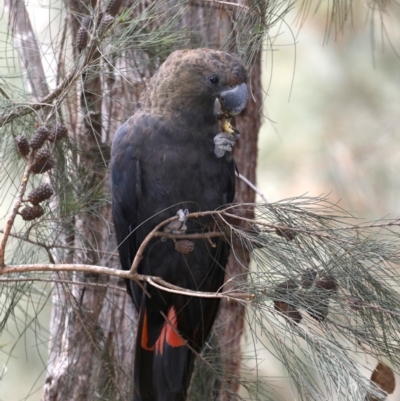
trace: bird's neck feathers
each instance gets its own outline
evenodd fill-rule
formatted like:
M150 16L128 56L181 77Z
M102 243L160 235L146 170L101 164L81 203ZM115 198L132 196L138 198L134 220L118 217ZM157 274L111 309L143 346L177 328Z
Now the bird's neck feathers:
M201 95L196 89L190 90L186 87L182 87L179 82L175 83L168 79L164 79L163 74L157 72L151 80L148 86L141 96L139 103L143 111L152 115L162 116L163 118L168 120L172 123L188 129L193 128L197 130L202 129L209 131L211 126L215 125L217 127L217 120L214 114L214 100L209 94L205 95Z

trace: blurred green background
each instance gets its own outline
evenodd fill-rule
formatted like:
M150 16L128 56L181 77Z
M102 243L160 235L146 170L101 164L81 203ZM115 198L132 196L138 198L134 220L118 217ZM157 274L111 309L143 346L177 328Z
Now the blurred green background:
M344 32L336 32L333 26L327 41L327 10L322 5L315 15L312 10L302 26L296 9L287 16L280 26L271 31L263 53L264 122L259 138L258 171L258 185L270 202L306 194L314 196L324 194L358 217L376 219L399 215L400 153L400 19L384 16L383 23L377 12L372 18L375 24L371 26L371 11L366 2L357 0L353 5L352 22L347 24ZM25 320L17 313L15 321L0 338L0 401L40 400L47 352L48 324L50 316L50 306L46 305L37 320L33 320L28 331L24 332ZM259 375L266 376L287 401L294 399L280 365L267 354L260 350L260 345L252 343L253 339L249 333L243 340L250 355L257 348ZM29 308L35 315L34 305L44 305L50 286L39 286L45 293L36 292L36 298L20 306L22 310ZM19 75L18 64L0 55L2 73ZM36 10L32 20L37 32L50 32L41 23L48 20L38 18L37 11L46 12L35 4L29 11ZM6 17L0 5L0 30L2 48L6 39ZM400 400L400 384L395 393L389 397L389 401ZM2 226L5 213L4 208L0 213ZM7 199L12 200L13 194L11 190ZM243 132L241 141L247 137ZM371 361L371 371L375 364Z

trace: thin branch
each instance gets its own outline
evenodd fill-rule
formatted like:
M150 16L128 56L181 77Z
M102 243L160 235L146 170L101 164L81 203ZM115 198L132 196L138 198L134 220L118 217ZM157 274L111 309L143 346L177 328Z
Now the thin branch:
M310 230L285 226L281 223L275 224L243 217L226 211L230 209L234 209L237 205L232 205L223 210L210 211L206 212L190 213L186 216L187 219L205 216L219 216L228 226L229 224L223 217L258 225L269 228L271 232L282 231L287 230L294 233L301 233L311 235L316 237L334 241L348 242L348 239L341 239L326 233L326 230ZM147 236L140 246L131 265L130 273L135 275L143 256L144 252L150 241L156 237L164 237L173 239L208 238L221 236L225 235L221 232L213 232L190 234L173 234L165 233L159 230L171 222L177 220L179 216L174 216L157 225ZM394 226L400 226L400 218L384 223L373 223L366 225L355 225L342 227L337 230L356 230L363 228L382 228Z
M33 155L32 153L30 160L27 162L19 188L18 193L16 198L12 209L7 219L0 244L0 268L5 267L5 250L8 238L16 217L19 209L21 205L23 197L25 193L28 181L31 171L33 160Z
M217 298L225 298L238 301L240 302L246 300L250 300L254 298L254 294L249 294L236 291L225 292L219 293L207 293L201 291L185 290L189 292L182 295L186 295L197 296L203 298L215 298L215 295L217 294L220 296ZM169 283L166 287L165 282L162 284L157 283L165 280L155 279L151 277L147 278L147 282L157 288L171 293L182 294L182 288Z
M202 233L180 234L174 234L163 232L156 232L154 233L154 237L162 237L175 240L176 239L206 239L224 236L224 233L223 233L219 231L211 231Z
M216 0L202 0L203 2L207 2L220 4L229 6L233 6L239 8L244 9L247 11L249 11L249 7L248 7L244 5L239 4L226 1Z
M173 285L159 277L139 274L132 274L128 271L114 269L102 266L79 264L26 264L24 265L9 265L0 270L0 276L12 274L34 272L85 272L95 274L103 274L129 280L145 282L151 284L155 283L162 287L163 291L177 293L187 296L203 298L223 298L242 302L247 300L248 301L254 298L254 295L240 292L231 291L219 293L209 292L195 291Z
M64 56L64 48L66 43L67 37L68 26L67 22L68 18L67 15L64 19L62 34L58 52L57 73L56 84L58 85L60 81L61 74L64 69L65 65L63 60Z
M221 216L225 216L234 219L250 223L251 224L255 224L270 228L271 228L271 232L277 229L279 230L283 230L287 229L296 233L300 233L312 235L322 238L331 239L337 241L341 240L340 238L334 237L328 234L320 234L326 232L326 229L321 229L309 230L300 228L292 227L287 226L280 223L278 224L274 224L248 218L240 216L230 213L223 211L218 212ZM334 229L330 229L330 231L355 230L365 229L370 228L377 228L400 227L400 217L385 223L368 223L357 225L349 225ZM346 238L345 241L349 241Z
M253 184L253 183L240 173L236 172L236 176L244 182L255 192L260 196L263 201L267 204L269 203L267 199L260 189Z
M87 282L69 280L55 279L46 279L39 277L32 277L30 278L3 279L0 278L0 283L5 283L28 282L44 282L62 284L68 284L75 285L88 286L93 287L108 288L124 292L126 292L126 288L113 285L109 284L103 284L91 282L87 281Z
M130 273L135 274L143 257L144 250L152 239L157 236L161 236L158 230L165 226L171 222L176 220L180 217L174 216L158 224L146 237L139 247L131 266ZM192 218L196 218L211 215L218 214L218 211L209 211L207 212L189 213L186 217L187 219ZM174 238L177 238L174 233ZM191 234L184 235L186 239L186 236Z
M369 304L362 304L358 307L361 308L368 308L377 310L385 313L399 317L400 317L400 313L388 310L384 308L377 306L376 306Z
M44 248L45 250L58 249L73 250L82 251L82 247L76 247L59 244L51 244L51 245L30 239L28 236L24 235L20 235L12 233L9 233L9 236L14 238L19 239L28 243ZM90 248L97 253L112 256L116 256L118 252L114 252L102 251L98 249L94 249ZM0 234L4 234L4 230L0 229Z

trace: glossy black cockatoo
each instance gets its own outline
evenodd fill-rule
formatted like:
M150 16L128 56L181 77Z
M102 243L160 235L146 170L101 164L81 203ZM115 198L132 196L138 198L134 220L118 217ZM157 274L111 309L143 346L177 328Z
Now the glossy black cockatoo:
M212 218L186 219L186 212L211 211L233 202L235 190L235 165L231 151L238 134L227 122L230 116L240 113L245 107L248 97L245 68L238 56L208 49L175 51L169 56L149 82L139 101L135 114L118 129L113 140L111 164L112 186L112 209L122 269L129 270L139 246L152 229L162 221L178 214L180 219L163 229L173 233L198 233L210 230ZM219 304L219 299L193 297L166 292L147 284L144 291L137 283L130 281L127 285L139 315L134 372L134 401L185 401L194 362L194 351L199 352L211 330ZM227 243L218 238L191 240L193 249L188 252L179 251L172 239L154 238L145 249L138 273L160 277L170 283L191 290L213 292L219 291L223 285L225 267L230 249Z

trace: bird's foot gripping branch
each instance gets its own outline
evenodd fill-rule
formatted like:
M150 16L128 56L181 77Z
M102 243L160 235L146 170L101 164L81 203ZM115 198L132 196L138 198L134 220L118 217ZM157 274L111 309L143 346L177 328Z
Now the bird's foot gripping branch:
M226 152L231 153L236 142L240 136L238 130L231 128L232 133L231 131L226 132L222 132L218 134L214 137L214 143L215 145L214 152L217 158L222 158Z

